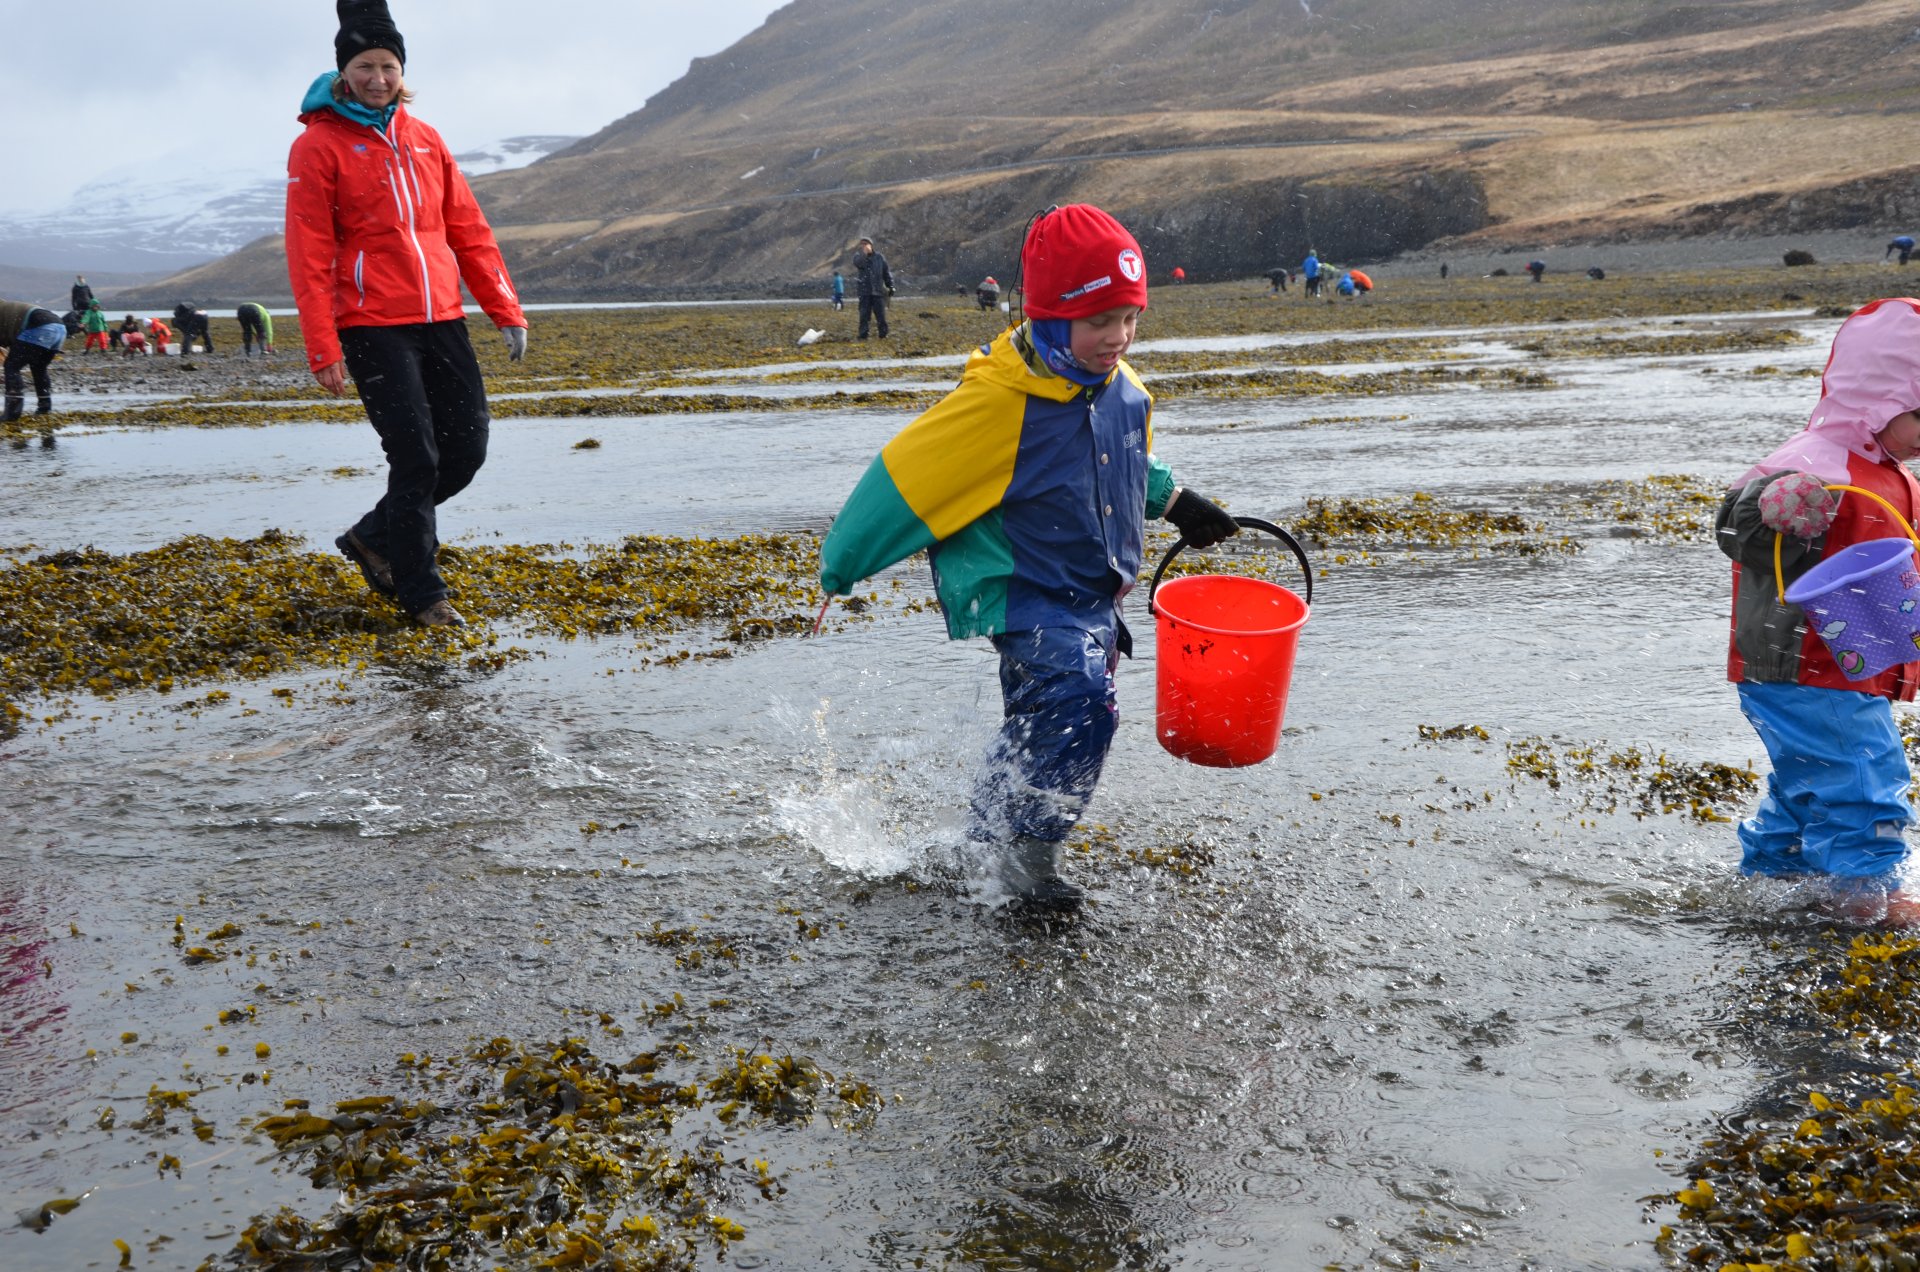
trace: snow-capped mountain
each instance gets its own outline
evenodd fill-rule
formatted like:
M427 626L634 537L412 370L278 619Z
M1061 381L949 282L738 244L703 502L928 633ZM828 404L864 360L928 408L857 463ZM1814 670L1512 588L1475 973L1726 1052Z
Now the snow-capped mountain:
M0 264L70 271L171 272L223 256L262 236L280 233L283 224L285 183L283 167L183 170L176 160L162 160L124 167L78 189L66 207L45 215L0 217ZM454 156L468 177L524 166L577 140L567 136L527 136L509 138Z

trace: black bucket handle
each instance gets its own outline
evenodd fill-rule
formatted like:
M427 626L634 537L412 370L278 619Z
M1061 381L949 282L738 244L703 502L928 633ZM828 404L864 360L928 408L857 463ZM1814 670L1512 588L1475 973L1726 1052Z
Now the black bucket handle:
M1235 516L1234 520L1241 528L1261 530L1277 537L1290 549L1301 565L1305 582L1304 600L1310 606L1312 598L1313 575L1310 564L1302 546L1291 534L1274 524L1261 519ZM1148 607L1150 614L1157 614L1153 607L1153 599L1163 575L1176 554L1188 546L1188 539L1183 535L1167 550L1154 574L1149 588Z

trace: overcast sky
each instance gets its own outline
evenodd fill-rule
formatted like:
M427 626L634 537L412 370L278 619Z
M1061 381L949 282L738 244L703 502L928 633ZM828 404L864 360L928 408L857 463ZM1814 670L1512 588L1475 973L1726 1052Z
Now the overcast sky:
M165 159L189 170L260 168L282 174L300 97L315 75L335 68L332 40L339 25L332 0L186 0L182 3L45 3L41 0L0 0L0 81L13 105L0 149L0 212L45 214L64 206L78 186L123 168ZM520 134L589 134L629 112L684 73L693 57L718 53L761 24L783 0L388 0L395 24L407 45L406 81L419 95L413 109L458 151Z

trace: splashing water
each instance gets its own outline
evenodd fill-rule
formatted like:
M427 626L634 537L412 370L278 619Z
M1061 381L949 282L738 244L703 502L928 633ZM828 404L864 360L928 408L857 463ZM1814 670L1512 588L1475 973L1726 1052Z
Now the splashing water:
M902 737L886 738L868 773L847 772L830 729L831 700L823 698L804 723L790 704L776 706L775 715L796 730L809 733L816 777L771 799L775 824L834 868L868 879L907 877L922 882L940 881L961 888L967 896L990 907L1006 900L994 848L970 840L965 831L968 804L976 776L970 763L940 764L938 756Z

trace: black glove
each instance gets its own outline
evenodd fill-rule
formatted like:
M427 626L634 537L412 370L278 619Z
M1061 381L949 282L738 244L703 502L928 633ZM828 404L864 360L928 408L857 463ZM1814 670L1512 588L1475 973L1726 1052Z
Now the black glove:
M1238 532L1240 528L1236 520L1222 508L1191 490L1183 488L1165 511L1164 518L1175 525L1190 546L1205 549Z

